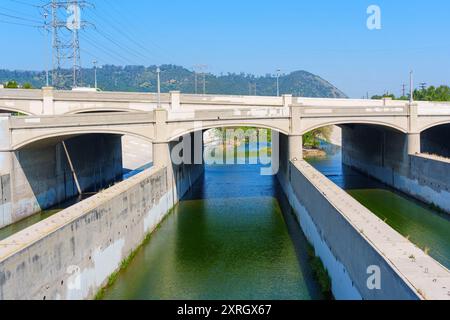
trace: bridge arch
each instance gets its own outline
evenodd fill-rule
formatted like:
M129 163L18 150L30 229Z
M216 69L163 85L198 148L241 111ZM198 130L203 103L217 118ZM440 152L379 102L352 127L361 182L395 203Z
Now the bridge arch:
M275 131L285 135L289 135L288 131L278 126L272 126L267 124L257 123L241 123L237 122L235 123L228 123L218 124L204 125L197 127L193 127L185 129L178 130L174 130L168 140L171 141L175 141L179 139L183 136L192 133L200 131L205 131L213 129L224 128L248 127L259 129L267 129Z
M0 105L0 113L20 113L29 116L36 115L34 114L21 109L19 109L3 106Z
M371 125L383 127L393 129L405 134L409 131L401 126L386 122L382 121L367 120L359 119L355 119L353 120L339 120L337 121L333 120L317 123L306 127L302 130L301 134L305 134L311 131L324 127L335 125L337 126L342 125Z
M125 135L132 136L137 138L142 139L148 142L153 143L154 139L142 134L137 133L124 130L110 129L99 129L97 130L69 130L62 132L56 132L45 134L33 136L32 138L24 140L12 145L12 150L16 151L32 145L39 142L45 142L45 140L51 141L51 140L59 142L67 139L79 136L93 134L97 134L118 135L122 136Z
M435 122L424 127L420 133L420 149L422 153L433 154L446 158L450 158L450 142L448 138L450 134L450 120L444 120Z
M422 133L430 129L436 128L440 126L449 125L450 125L450 120L446 119L448 120L444 120L431 123L425 126L420 129L420 133Z
M78 114L95 113L99 113L118 112L116 113L122 112L126 113L139 112L143 112L143 110L135 109L131 108L111 107L105 107L107 108L101 107L103 108L86 108L71 110L63 114L66 115L74 115Z

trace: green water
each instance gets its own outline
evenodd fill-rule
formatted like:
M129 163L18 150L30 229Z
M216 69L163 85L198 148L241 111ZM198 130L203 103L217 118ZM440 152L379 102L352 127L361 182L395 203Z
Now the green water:
M344 189L352 196L402 235L409 238L412 242L446 267L450 269L450 215L436 211L428 206L373 179L342 165L341 152L339 148L329 148L327 157L307 159L311 164L338 185Z
M139 252L125 270L121 272L115 284L106 290L105 299L322 299L317 283L313 279L306 251L306 240L280 192L274 177L260 176L259 166L237 165L235 166L207 166L204 177L182 201L154 233L149 242Z

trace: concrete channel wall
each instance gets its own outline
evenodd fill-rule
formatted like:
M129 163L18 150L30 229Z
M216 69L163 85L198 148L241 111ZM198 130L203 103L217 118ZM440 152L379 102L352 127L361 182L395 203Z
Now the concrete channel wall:
M331 278L333 295L338 299L397 299L406 300L429 299L449 299L450 277L449 271L411 243L311 166L305 161L291 162L289 172L280 171L278 178L297 216L302 229L326 267ZM374 284L372 276L379 273L380 277L380 290L367 285Z
M354 125L350 126L343 126L343 163L414 197L429 204L433 204L450 213L450 161L439 157L422 154L408 155L406 135L392 130L361 125ZM422 142L422 150L426 147L428 139Z
M64 148L61 142L48 141L44 144L38 144L13 152L5 152L0 155L1 165L4 169L2 173L2 195L0 215L0 228L4 227L73 197L79 194L73 174ZM65 140L65 143L82 192L94 192L107 187L122 178L122 152L121 137L117 135L103 135L89 134Z
M203 173L204 165L181 165L173 168L151 168L61 212L5 240L0 242L0 299L84 299L93 298L98 290L106 283L109 276L120 267L120 263L142 242L146 235L154 229L189 188Z

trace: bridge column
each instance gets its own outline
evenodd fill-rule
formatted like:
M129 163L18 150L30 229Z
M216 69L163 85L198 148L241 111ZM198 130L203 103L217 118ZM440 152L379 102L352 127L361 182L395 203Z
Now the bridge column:
M303 159L303 136L301 135L291 135L287 138L289 139L289 144L288 149L289 147L289 160L293 162L298 161Z
M409 155L414 155L420 153L421 153L421 137L420 133L409 133L407 138L408 150L407 150Z
M289 152L289 156L288 160L290 161L303 160L303 135L301 134L302 130L301 115L301 105L292 105L292 97L285 96L285 99L289 99L290 117L290 133L288 137L289 142L288 145Z
M170 154L170 148L169 143L167 140L167 123L168 115L167 110L163 109L154 109L154 117L156 122L155 129L155 135L156 139L153 143L153 165L155 166L162 167L166 166L170 167L169 164L171 163Z
M415 103L410 103L409 108L409 131L407 137L407 151L409 155L413 155L417 154L421 152L421 136L419 131L418 133L418 105Z
M43 97L43 101L42 114L47 115L53 115L55 114L54 105L53 91L53 87L43 87L42 89Z

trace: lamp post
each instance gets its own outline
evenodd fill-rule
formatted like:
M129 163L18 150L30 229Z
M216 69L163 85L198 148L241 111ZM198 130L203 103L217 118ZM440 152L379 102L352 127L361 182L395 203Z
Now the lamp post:
M45 55L45 59L46 77L46 87L49 87L49 75L48 62L48 58L47 53L48 53L47 49L48 39L48 31L47 20L48 14L46 11L44 14L45 23L44 21L45 29L45 48L46 46Z
M156 70L157 74L157 100L158 100L157 104L157 108L161 108L161 95L160 78L160 73L161 71L159 67L158 66Z
M276 76L277 80L277 97L281 96L280 95L279 83L280 71L282 70L278 69L277 70L277 78Z
M93 61L94 69L94 86L97 91L98 86L97 79L97 61L95 60Z

